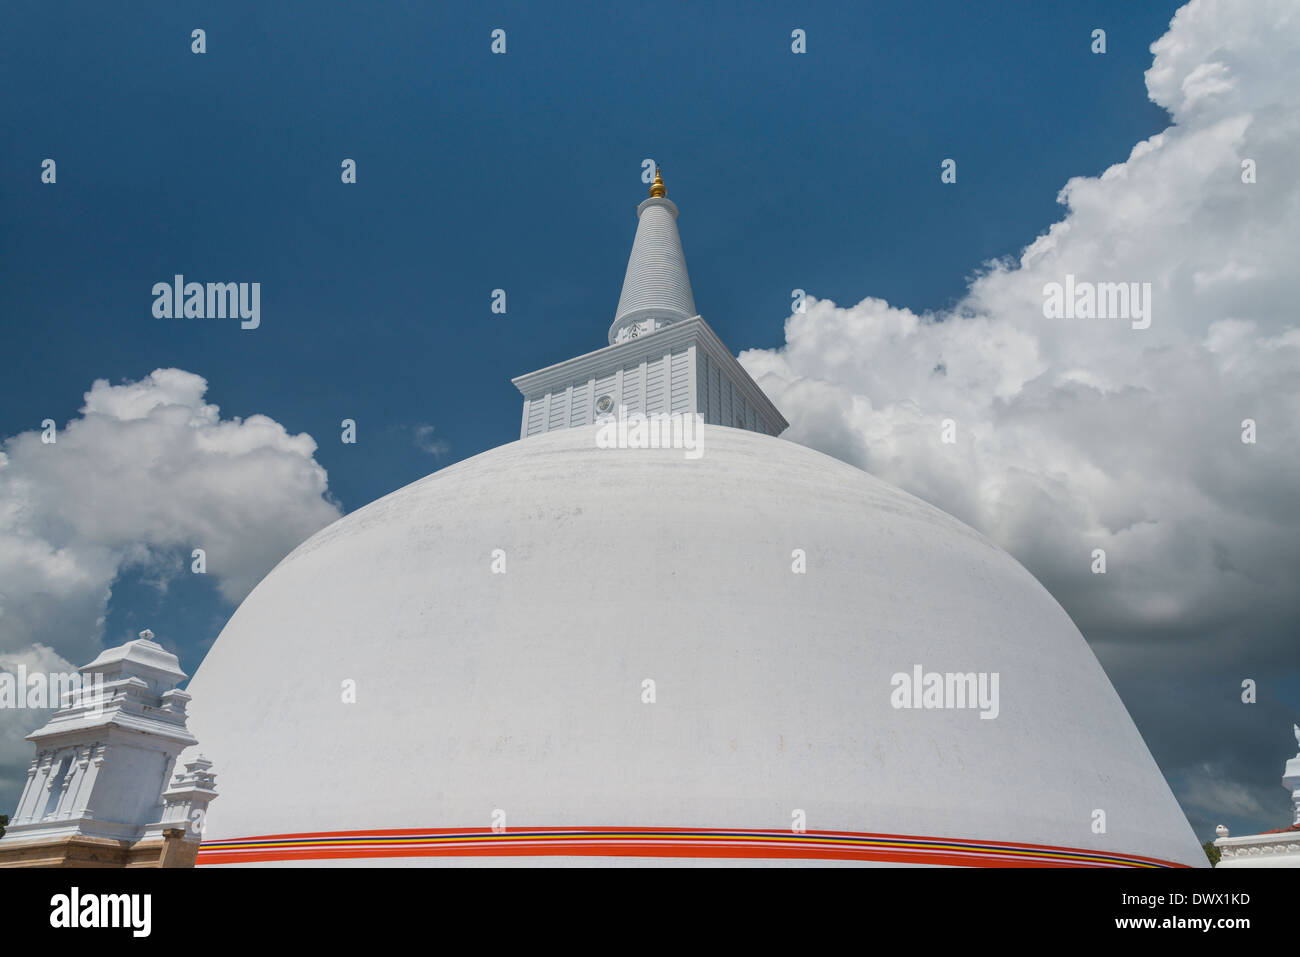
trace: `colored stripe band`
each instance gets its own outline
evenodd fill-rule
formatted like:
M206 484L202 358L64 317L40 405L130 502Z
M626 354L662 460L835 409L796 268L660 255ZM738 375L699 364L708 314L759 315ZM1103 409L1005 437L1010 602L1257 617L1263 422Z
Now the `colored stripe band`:
M399 857L581 856L856 861L990 867L1170 867L1183 866L1149 857L1043 845L848 832L651 828L599 828L513 828L498 832L480 829L412 829L286 834L203 842L198 853L198 865L278 861Z

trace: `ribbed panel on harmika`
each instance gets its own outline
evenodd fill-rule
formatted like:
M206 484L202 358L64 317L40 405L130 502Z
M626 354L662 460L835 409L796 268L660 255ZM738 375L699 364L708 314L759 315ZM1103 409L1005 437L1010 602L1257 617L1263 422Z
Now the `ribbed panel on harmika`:
M650 310L661 311L683 319L690 318L697 314L676 221L677 208L671 201L663 198L649 198L638 207L639 222L615 319L615 328L627 317Z

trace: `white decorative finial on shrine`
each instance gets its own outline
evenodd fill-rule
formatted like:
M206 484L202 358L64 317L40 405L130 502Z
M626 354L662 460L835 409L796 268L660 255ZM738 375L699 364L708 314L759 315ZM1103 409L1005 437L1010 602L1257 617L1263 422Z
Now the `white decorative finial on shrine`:
M1282 781L1283 786L1292 792L1293 808L1293 826L1300 826L1300 751L1296 756L1290 759L1286 764ZM1300 745L1300 725L1293 724L1293 729L1298 745Z
M145 829L145 838L160 837L170 828L180 828L186 835L186 839L196 843L200 841L205 827L208 806L217 796L213 763L201 753L196 757L183 763L184 771L175 773L169 786L162 794L164 807L160 820Z

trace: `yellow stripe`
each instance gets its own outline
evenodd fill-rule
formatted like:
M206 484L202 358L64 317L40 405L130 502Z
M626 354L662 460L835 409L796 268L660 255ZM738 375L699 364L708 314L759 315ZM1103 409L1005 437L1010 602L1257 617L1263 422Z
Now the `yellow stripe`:
M574 842L605 842L633 840L674 843L751 842L762 844L789 844L889 848L925 851L949 851L1001 856L1088 861L1110 861L1149 866L1153 865L1114 855L944 842L917 842L838 836L807 836L768 834L661 833L643 832L577 832L552 833L504 832L499 834L430 835L406 837L359 837L335 839L304 839L289 841L215 843L202 845L204 850L278 849L370 846L383 847L392 846L506 843L529 841Z

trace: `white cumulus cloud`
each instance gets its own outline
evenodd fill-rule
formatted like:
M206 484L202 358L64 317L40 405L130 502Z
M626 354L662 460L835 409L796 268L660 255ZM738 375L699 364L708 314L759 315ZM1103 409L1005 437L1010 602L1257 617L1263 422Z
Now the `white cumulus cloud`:
M791 421L787 437L843 458L940 506L980 529L1021 559L1055 593L1094 643L1109 643L1137 669L1154 663L1135 649L1159 647L1164 667L1178 667L1169 640L1219 644L1216 662L1229 670L1234 653L1248 646L1256 664L1294 670L1300 605L1300 340L1300 186L1293 169L1300 141L1300 5L1282 0L1241 3L1195 0L1176 14L1146 76L1150 99L1169 110L1173 123L1099 176L1072 177L1059 193L1066 215L1023 249L1017 261L988 264L953 309L924 316L871 297L849 307L816 300L786 321L784 347L744 352L740 359ZM1151 328L1135 330L1127 319L1046 319L1044 288L1069 276L1079 281L1151 283ZM1091 554L1098 547L1107 552L1107 575L1092 575ZM956 444L941 442L943 419L956 422ZM1244 419L1257 422L1257 443L1242 443ZM1257 183L1242 182L1243 160L1254 160Z
M316 444L308 434L292 435L266 415L222 420L218 407L204 401L208 383L200 376L178 369L158 369L140 381L114 385L98 379L86 394L80 416L59 427L55 443L45 443L39 430L7 438L0 454L0 654L30 654L39 645L80 666L100 651L104 618L115 578L125 569L138 566L163 575L161 559L180 552L188 561L167 566L187 569L192 548L206 551L206 570L227 601L237 603L280 558L307 536L337 518L340 510L326 498L327 473L314 459Z

